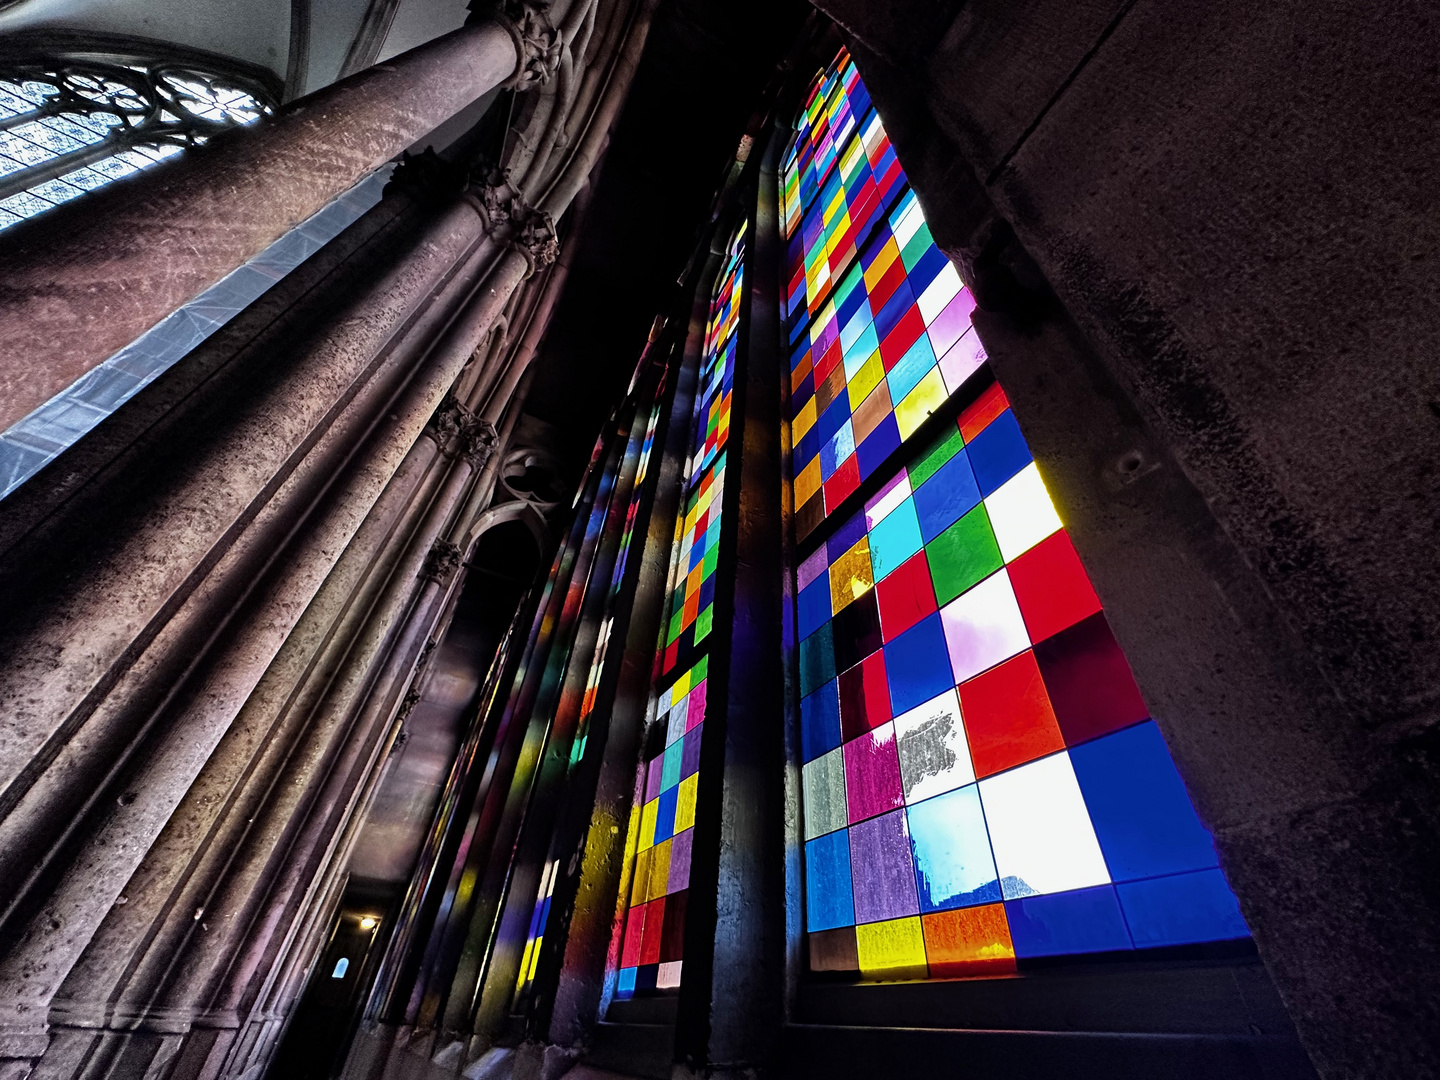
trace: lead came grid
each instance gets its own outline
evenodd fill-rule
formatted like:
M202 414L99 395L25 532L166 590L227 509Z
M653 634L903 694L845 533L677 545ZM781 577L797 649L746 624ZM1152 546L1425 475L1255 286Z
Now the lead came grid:
M722 520L721 516L743 281L746 225L740 224L727 249L727 260L713 292L696 394L694 439L687 467L687 494L681 507L671 559L671 590L665 610L669 613L657 662L656 718L650 731L664 730L663 748L645 759L637 782L638 796L630 840L633 871L621 940L621 955L615 990L617 998L679 987L682 969L684 928L709 660L705 653L711 629Z
M791 357L791 401L797 535L804 539L980 367L986 357L970 322L975 303L953 267L935 245L913 193L906 191L803 333Z
M782 230L788 238L799 223L803 207L809 205L836 160L838 147L842 147L853 131L857 118L866 118L871 100L848 54L842 50L841 57L828 73L816 80L798 122L796 137L782 161Z
M680 575L672 591L660 672L665 675L691 660L711 630L726 459L732 404L738 321L742 295L745 228L742 224L731 244L727 264L716 288L707 327L696 412L698 419L689 467L691 482L679 522L675 563Z
M798 574L807 930L812 971L850 971L886 979L1014 971L1016 959L1183 944L1248 936L1247 930L1218 866L1210 835L1199 822L999 387L994 385L804 562Z

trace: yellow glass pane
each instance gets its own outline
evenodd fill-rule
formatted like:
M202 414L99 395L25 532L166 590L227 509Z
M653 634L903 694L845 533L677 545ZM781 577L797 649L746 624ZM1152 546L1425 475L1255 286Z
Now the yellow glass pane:
M672 704L685 696L688 692L690 688L691 671L688 671L677 679L668 693L669 700L668 704Z
M645 804L642 811L639 841L638 849L642 852L654 846L654 837L657 823L658 803L658 798Z
M866 398L885 376L885 370L880 352L876 350L848 383L849 401L852 415L857 411ZM857 435L857 442L861 438Z
M832 299L827 301L814 317L808 332L812 345L819 341L825 334L827 324L836 317L836 310Z
M872 291L885 273L899 256L899 250L893 238L884 245L871 266L864 271L864 278L867 288L867 292Z
M948 396L939 369L934 367L895 408L896 423L902 440L908 438L937 409L942 405Z
M880 981L925 978L928 973L921 920L919 915L882 922L856 926L857 949L862 976L867 979Z
M796 476L794 493L796 506L803 506L820 487L822 481L820 460L818 455Z
M867 536L861 539L834 562L829 569L832 598L832 611L838 612L854 600L874 587L874 581Z
M636 906L649 900L650 867L653 848L638 852L635 860L631 902L631 906Z
M694 826L695 817L696 797L698 786L698 773L684 778L678 786L676 814L674 830L676 834Z
M798 413L793 423L792 438L798 442L816 422L817 417L815 400L813 396Z
M672 840L668 838L651 850L649 895L652 899L664 896L667 892L671 856Z

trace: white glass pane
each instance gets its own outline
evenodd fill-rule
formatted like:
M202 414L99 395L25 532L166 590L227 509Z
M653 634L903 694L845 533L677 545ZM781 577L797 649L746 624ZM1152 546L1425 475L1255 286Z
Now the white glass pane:
M907 803L914 803L973 782L975 778L956 691L952 689L896 718L894 722L897 734L899 761Z
M979 788L1004 896L1009 899L1031 895L1059 892L1108 883L1110 877L1067 751L1062 752L980 781Z
M804 765L802 773L802 785L804 796L804 835L807 840L845 827L848 822L844 763L842 750L838 748Z
M1001 555L1007 563L1059 529L1061 524L1033 461L987 498L985 504Z

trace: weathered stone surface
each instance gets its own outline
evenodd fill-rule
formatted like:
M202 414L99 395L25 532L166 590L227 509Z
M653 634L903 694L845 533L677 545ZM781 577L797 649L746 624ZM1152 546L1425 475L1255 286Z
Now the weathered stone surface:
M362 72L285 108L274 120L234 132L147 175L145 184L117 184L7 234L0 244L0 330L7 347L0 361L0 427L7 427L310 215L517 71L517 56L510 33L493 23L462 29L391 62Z

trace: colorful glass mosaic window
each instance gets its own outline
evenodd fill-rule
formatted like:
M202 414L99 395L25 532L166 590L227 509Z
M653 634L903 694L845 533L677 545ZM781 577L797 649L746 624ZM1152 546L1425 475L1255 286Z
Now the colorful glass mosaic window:
M655 716L651 728L651 751L641 768L629 842L633 870L622 936L615 995L620 998L680 986L684 931L709 663L707 652L712 625L721 537L723 496L745 258L745 225L741 225L732 239L712 297L701 362L694 417L694 434L671 563L671 587L657 668Z
M809 205L853 131L858 120L866 118L870 111L869 95L847 53L842 53L836 64L815 81L799 118L796 134L782 161L782 231L787 238L794 232L804 207Z
M974 301L935 241L849 55L843 49L828 71L817 78L782 167L782 199L788 240L784 308L790 344L790 390L797 535L803 540L871 475L984 362L984 353L969 325Z
M999 387L994 385L805 560L798 572L807 920L812 970L858 971L870 978L904 978L1014 970L1016 959L1174 945L1248 936L1208 835L1198 819Z
M781 177L789 266L782 299L791 345L792 480L800 563L797 579L806 930L811 970L892 979L1005 973L1030 960L1244 938L1248 933L1217 859L999 387L991 383L971 320L974 301L933 239L874 113L845 126L868 98L844 51L813 88ZM936 433L932 416L957 414Z
M975 303L947 258L936 248L913 193L906 191L868 239L859 258L831 293L798 341L791 360L791 401L797 528L802 539L849 496L973 374L986 358L969 321Z
M697 394L695 439L688 465L689 481L678 527L677 548L671 568L678 572L670 603L660 672L668 674L695 655L711 631L726 460L732 404L738 321L743 282L744 228L735 236L711 306Z

